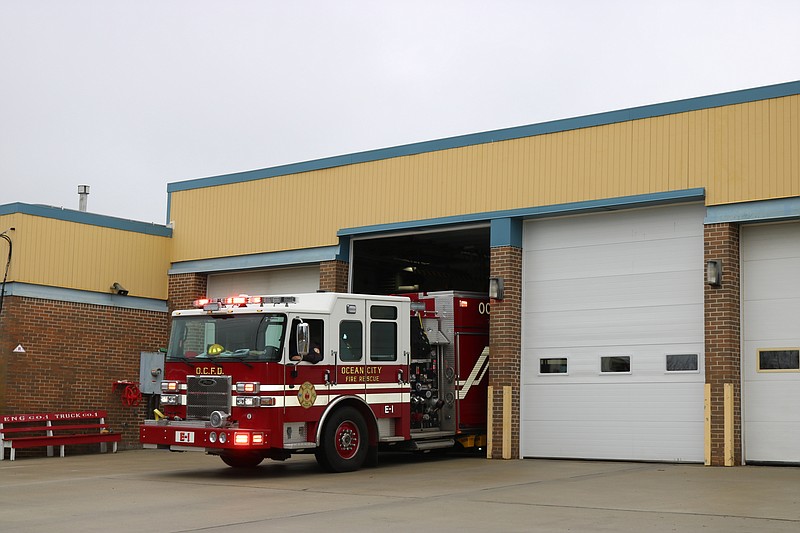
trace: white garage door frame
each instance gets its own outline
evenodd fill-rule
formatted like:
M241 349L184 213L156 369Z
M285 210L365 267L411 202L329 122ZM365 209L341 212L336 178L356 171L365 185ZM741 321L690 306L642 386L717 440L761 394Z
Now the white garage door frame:
M521 455L535 457L700 462L704 460L704 362L703 237L704 205L686 204L524 222L523 234L523 286L521 408ZM666 356L696 355L697 368L689 371L667 371ZM600 371L603 357L629 358L630 372L608 373ZM567 373L541 373L540 362L540 358L567 359Z
M742 411L743 445L745 462L788 463L800 463L800 369L773 370L759 368L759 350L775 351L800 350L800 221L776 224L741 226L742 313Z

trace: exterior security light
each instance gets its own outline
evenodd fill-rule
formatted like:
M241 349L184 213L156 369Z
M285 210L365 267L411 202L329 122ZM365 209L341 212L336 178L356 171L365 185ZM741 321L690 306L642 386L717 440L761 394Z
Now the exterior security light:
M706 282L709 286L717 288L721 287L722 277L722 260L708 260L706 267Z
M118 295L124 296L128 296L129 291L123 287L120 283L116 282L114 282L110 288L111 291Z
M489 278L489 299L504 300L504 278L500 277Z

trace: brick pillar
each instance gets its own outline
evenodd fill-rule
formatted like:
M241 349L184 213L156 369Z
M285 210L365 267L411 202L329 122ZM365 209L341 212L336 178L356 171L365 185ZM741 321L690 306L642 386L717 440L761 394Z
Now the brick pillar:
M21 383L11 382L9 367L13 360L19 357L12 352L18 343L24 343L28 345L25 333L20 327L19 313L18 308L19 297L5 295L3 305L0 315L0 413L6 414L11 412L12 396L17 388L25 386Z
M519 458L520 422L519 410L521 347L521 299L522 249L515 246L498 246L491 248L490 269L490 277L503 277L505 295L503 300L492 300L490 319L490 351L489 384L492 389L492 395L489 399L492 406L492 427L488 428L491 433L491 458L504 458L503 449L510 450L506 458ZM510 413L510 419L505 418L504 413Z
M333 260L320 263L320 274L319 289L328 292L348 292L349 263L344 261Z
M706 224L704 234L704 257L706 261L714 259L722 261L722 282L720 287L713 287L706 284L704 294L705 308L705 382L710 385L711 434L710 445L712 466L721 466L725 464L724 388L726 384L732 385L733 395L733 464L738 465L742 463L741 415L740 290L740 274L739 225L732 223Z
M174 310L191 308L194 300L206 296L207 290L207 274L197 273L188 273L186 274L174 274L169 276L168 293L168 310L170 313Z

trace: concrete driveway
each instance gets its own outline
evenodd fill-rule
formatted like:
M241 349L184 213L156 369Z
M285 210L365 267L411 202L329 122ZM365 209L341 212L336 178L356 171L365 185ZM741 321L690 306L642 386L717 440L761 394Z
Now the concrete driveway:
M800 530L800 467L767 467L711 468L695 465L533 460L489 461L481 458L404 455L381 456L381 466L345 474L322 474L312 458L299 456L282 463L267 461L253 471L237 471L226 466L217 458L200 454L139 450L113 454L21 459L0 462L0 530L12 532L169 532L334 531L402 531L415 533L457 531L628 532L796 532Z

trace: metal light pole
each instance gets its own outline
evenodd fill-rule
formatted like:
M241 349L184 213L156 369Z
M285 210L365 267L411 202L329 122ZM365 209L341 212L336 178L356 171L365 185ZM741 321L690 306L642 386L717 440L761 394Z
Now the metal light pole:
M9 231L15 231L15 227L12 227L7 230L0 233L0 238L1 238L8 242L8 257L5 268L4 276L2 281L2 285L0 285L0 318L2 315L2 311L3 303L5 292L5 287L8 273L12 256L12 241L8 234Z

